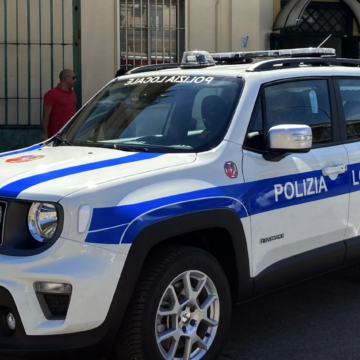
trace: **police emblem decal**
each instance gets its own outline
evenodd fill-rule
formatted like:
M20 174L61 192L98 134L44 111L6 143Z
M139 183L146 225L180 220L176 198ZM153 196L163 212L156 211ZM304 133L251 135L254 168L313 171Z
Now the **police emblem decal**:
M230 179L234 179L238 177L238 171L237 167L235 163L231 161L227 161L224 165L224 169L226 176L230 178Z
M41 159L42 158L44 158L44 155L34 156L36 155L24 155L26 156L21 156L19 157L6 160L6 163L19 163L28 162Z

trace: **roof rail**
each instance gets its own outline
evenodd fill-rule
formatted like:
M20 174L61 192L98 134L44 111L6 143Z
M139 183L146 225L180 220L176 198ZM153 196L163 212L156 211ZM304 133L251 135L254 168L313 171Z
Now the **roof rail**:
M252 65L245 71L250 72L265 71L282 69L287 68L293 68L300 67L301 65L324 66L329 66L334 65L341 66L356 67L360 67L360 59L349 59L326 57L321 58L303 58L281 59L275 59L264 61Z
M127 75L144 72L151 71L156 71L166 69L179 68L181 64L177 63L161 63L163 64L159 64L147 65L134 68L128 71L126 74Z

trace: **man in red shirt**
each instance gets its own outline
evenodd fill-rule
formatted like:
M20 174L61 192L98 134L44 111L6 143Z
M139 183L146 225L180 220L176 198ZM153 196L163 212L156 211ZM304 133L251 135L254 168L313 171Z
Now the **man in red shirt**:
M73 117L76 112L77 99L72 87L74 86L76 79L74 72L68 69L65 69L59 74L60 82L57 86L46 93L44 97L44 108L42 122L42 127L43 131L41 141L44 141L55 134Z

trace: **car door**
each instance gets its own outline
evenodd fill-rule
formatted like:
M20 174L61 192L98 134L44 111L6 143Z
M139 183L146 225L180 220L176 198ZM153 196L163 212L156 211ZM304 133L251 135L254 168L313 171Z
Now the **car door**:
M347 248L346 263L351 263L360 259L360 172L360 77L344 77L342 78L334 78L334 82L338 103L340 122L344 144L348 154L349 162L350 192L349 214L348 227L345 237L345 241Z
M345 255L344 237L347 227L349 196L349 172L347 171L348 159L345 147L340 141L337 113L331 100L335 94L330 80L324 78L301 80L297 79L263 86L255 107L244 144L243 161L243 171L249 197L252 233L253 275L255 279L255 295L271 289L342 265ZM268 149L266 133L271 127L285 124L299 124L311 126L313 136L313 146L309 153L290 154L278 161L268 161L264 157Z

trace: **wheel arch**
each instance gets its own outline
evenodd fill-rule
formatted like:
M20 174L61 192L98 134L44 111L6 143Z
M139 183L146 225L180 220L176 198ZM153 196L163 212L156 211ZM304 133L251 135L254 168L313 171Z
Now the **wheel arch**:
M241 220L233 210L227 209L212 209L178 216L157 222L147 227L140 232L131 245L117 288L126 289L126 295L129 299L134 289L143 264L148 254L162 244L182 244L201 248L207 251L217 259L227 275L232 289L233 301L237 302L248 300L253 295L253 282L250 276L249 256L245 234ZM220 243L218 235L222 235ZM235 269L235 274L230 273Z
M111 352L112 346L119 331L145 260L150 251L163 244L174 243L183 244L184 238L187 234L195 234L214 229L220 229L228 234L233 250L231 254L236 263L236 282L237 294L233 298L236 302L243 301L251 298L253 294L253 281L250 275L249 258L245 234L240 218L235 212L229 209L214 209L177 216L157 222L147 227L140 232L133 242L126 260L105 321L97 328L83 333L88 343L92 343L89 347L89 355L91 350L101 348L105 354ZM224 267L226 256L219 261L219 248L210 246L210 252L220 263ZM199 246L199 243L195 244L190 241L192 246ZM225 267L225 273L229 272Z

